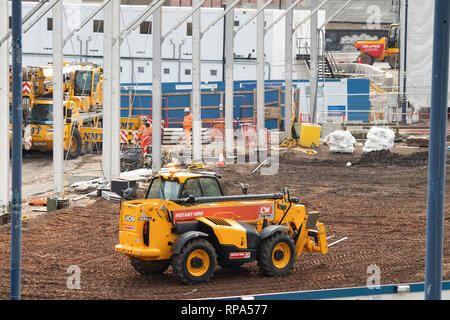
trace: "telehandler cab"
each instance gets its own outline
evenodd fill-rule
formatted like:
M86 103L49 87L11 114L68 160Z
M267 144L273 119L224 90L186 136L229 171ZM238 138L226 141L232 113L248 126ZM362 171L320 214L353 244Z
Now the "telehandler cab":
M306 213L304 205L298 204L298 199L290 196L288 188L284 188L283 193L248 195L243 188L244 195L224 196L218 177L215 173L195 173L172 169L159 171L151 180L145 199L122 202L119 227L119 244L115 246L116 251L128 255L135 270L142 274L155 274L164 272L171 264L174 274L185 284L196 284L208 281L213 275L217 265L226 268L235 267L256 260L263 275L274 277L284 276L290 272L296 259L305 251L326 254L328 250L324 223L318 223L318 214L314 212Z

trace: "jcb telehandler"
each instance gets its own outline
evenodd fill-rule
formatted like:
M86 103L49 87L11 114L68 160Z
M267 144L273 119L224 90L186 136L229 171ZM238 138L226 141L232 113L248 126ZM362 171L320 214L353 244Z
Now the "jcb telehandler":
M306 213L304 205L298 204L298 199L290 196L287 187L281 193L254 195L248 195L242 184L243 195L224 196L218 177L215 173L195 173L169 169L156 174L151 180L145 199L122 202L119 227L119 244L115 246L116 251L128 255L135 270L142 274L153 274L162 273L171 265L176 276L185 284L195 284L206 282L212 277L217 265L226 268L235 267L256 260L262 273L267 276L276 277L284 276L290 272L296 259L305 251L326 254L328 250L324 223L318 223L318 214L314 212Z

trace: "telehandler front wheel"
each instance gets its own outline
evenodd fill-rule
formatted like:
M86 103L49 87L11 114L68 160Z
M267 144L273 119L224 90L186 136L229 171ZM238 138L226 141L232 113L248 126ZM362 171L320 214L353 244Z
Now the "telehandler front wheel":
M272 277L279 277L287 275L292 268L295 258L295 247L293 241L287 233L283 232L278 232L273 235L263 240L260 246L257 259L260 270L264 275Z
M188 285L197 284L210 281L208 280L213 276L217 263L217 254L212 244L205 239L199 238L194 238L187 243L181 250L179 254L174 254L172 258L172 264L174 273L183 283Z
M132 257L130 257L130 260L131 264L135 270L139 273L143 275L156 274L160 274L167 270L170 264L170 261L166 260L156 261L145 261L141 259Z

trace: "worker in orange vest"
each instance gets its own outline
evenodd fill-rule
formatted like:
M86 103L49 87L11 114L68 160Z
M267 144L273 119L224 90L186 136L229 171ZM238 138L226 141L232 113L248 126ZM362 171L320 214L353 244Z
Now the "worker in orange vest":
M143 123L139 129L138 134L138 139L139 139L142 150L143 156L144 161L149 152L149 147L152 142L152 126L148 119L144 117Z
M189 108L185 108L184 113L185 111L185 118L184 116L183 126L185 134L187 146L188 145L190 146L191 139L192 121L192 115Z

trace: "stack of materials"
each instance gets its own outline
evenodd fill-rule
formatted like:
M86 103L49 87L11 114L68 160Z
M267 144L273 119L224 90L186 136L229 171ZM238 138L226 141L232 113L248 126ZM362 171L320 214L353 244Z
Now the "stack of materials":
M374 151L387 150L392 149L394 145L395 135L394 131L390 129L384 128L372 127L367 135L367 139L363 147L362 151L365 153Z
M356 140L350 132L346 130L337 130L327 135L323 141L323 142L329 146L329 151L335 153L354 153L354 145L356 144Z

